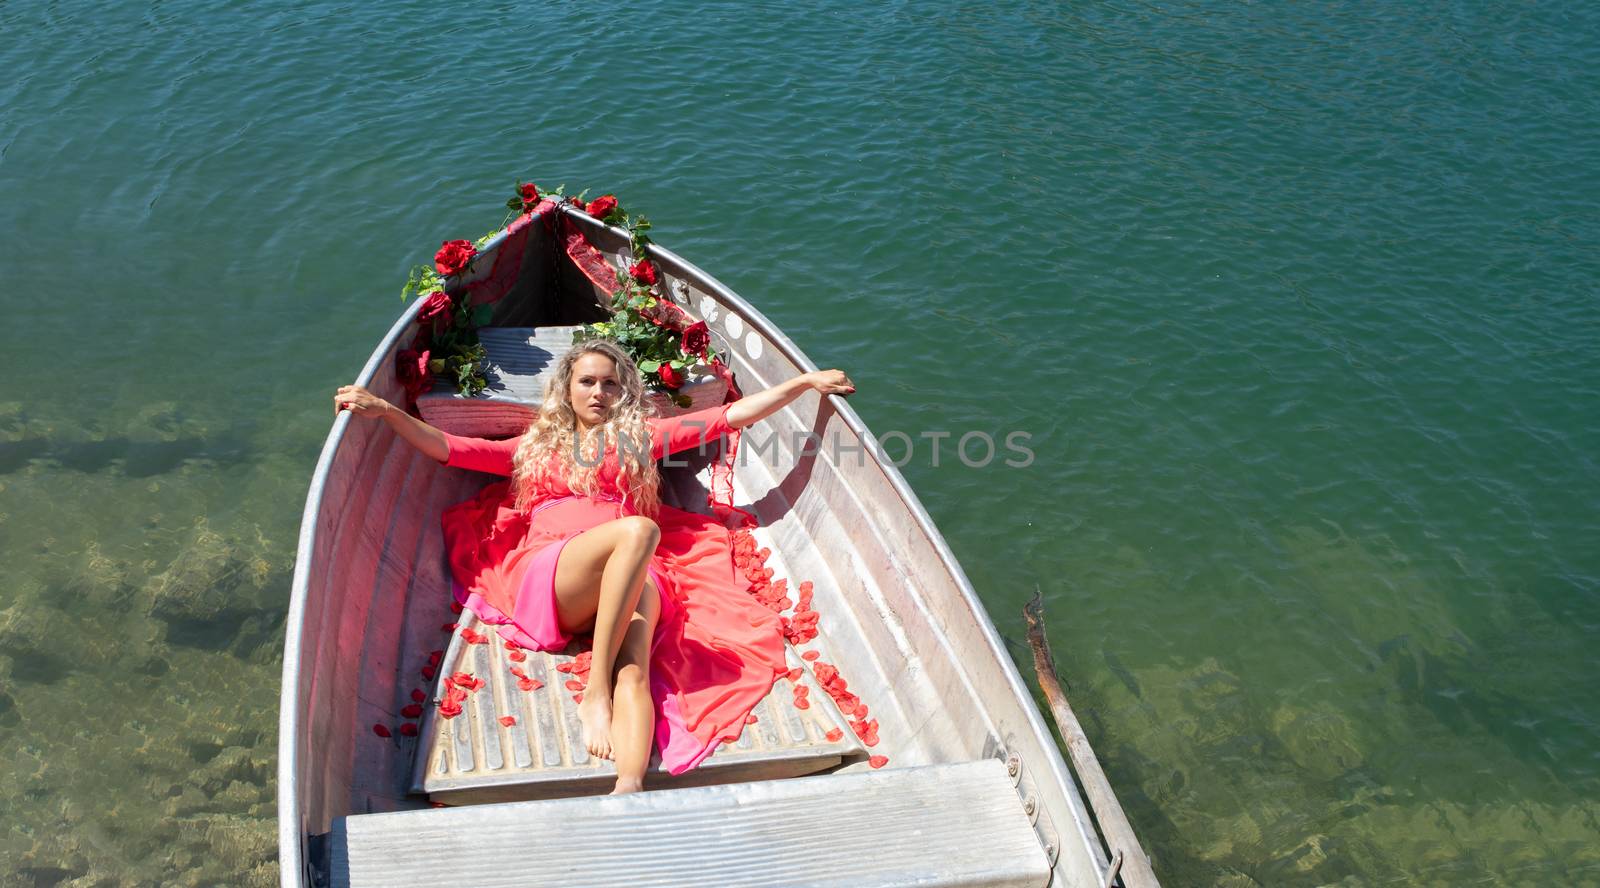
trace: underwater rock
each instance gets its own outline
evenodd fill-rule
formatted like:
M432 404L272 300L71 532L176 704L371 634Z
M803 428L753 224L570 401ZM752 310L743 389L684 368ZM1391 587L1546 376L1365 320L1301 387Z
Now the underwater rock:
M38 607L29 605L28 601L18 601L0 612L0 653L20 660L50 654L49 645L54 633L45 614L41 613Z
M210 807L210 799L198 788L192 785L179 787L179 794L163 801L162 810L169 817L188 817L206 812Z
M1279 707L1272 715L1272 729L1292 760L1301 767L1322 778L1332 779L1362 765L1364 756L1355 736L1355 729L1349 720L1326 704L1319 704L1309 709L1286 705Z
M1339 884L1340 880L1353 874L1349 871L1352 865L1347 853L1341 853L1340 841L1324 834L1313 834L1303 839L1288 850L1270 852L1271 862L1264 866L1262 881L1266 884L1280 884L1285 883L1327 885Z
M271 776L271 764L262 756L258 757L253 750L240 746L231 746L222 750L197 770L193 784L198 786L206 795L215 797L232 784L238 782L258 787L267 786ZM253 803L257 797L253 795L248 800Z
M280 605L271 601L268 589L278 573L264 551L265 545L243 545L212 530L203 519L197 524L193 538L163 572L153 577L149 585L151 600L149 614L167 625L167 642L210 649L228 648L246 622L267 607Z

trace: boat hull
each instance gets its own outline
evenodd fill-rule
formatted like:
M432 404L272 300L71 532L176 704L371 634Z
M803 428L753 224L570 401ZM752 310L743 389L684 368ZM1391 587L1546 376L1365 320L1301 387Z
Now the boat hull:
M777 575L815 583L815 609L822 614L820 646L880 722L881 751L894 767L1000 758L1006 761L1053 866L1053 885L1096 885L1106 859L1079 792L1025 683L962 569L907 484L845 399L806 396L745 433L735 470L736 503L757 517ZM487 478L446 468L414 452L379 423L354 421L342 413L333 424L314 473L304 513L288 619L280 719L279 819L283 885L310 885L321 841L335 818L351 814L425 807L426 800L408 795L412 747L374 736L371 725L393 720L394 703L406 693L408 656L435 646L440 619L448 621L448 581L437 520L442 507L470 496ZM794 343L737 294L671 251L651 247L667 292L696 318L707 320L744 393L756 391L816 367ZM596 309L589 291L562 269L529 267L495 308L497 325L578 323ZM405 344L417 306L413 305L384 337L356 381L385 398L400 400L392 356ZM569 214L591 242L612 258L627 250L626 235L577 212ZM557 255L553 223L538 228L518 246L531 264ZM704 496L702 474L672 473L680 502ZM483 249L486 264L507 241L504 235Z

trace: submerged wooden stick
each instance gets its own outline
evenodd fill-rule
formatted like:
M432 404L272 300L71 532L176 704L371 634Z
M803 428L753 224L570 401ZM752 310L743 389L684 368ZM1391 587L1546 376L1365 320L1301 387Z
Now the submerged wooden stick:
M1159 883L1141 846L1119 803L1061 686L1045 634L1041 593L1036 589L1035 597L1023 608L1028 627L1028 638L1038 679L1093 813L1114 859L1120 853L1122 857L1120 877L1127 888L1159 888Z

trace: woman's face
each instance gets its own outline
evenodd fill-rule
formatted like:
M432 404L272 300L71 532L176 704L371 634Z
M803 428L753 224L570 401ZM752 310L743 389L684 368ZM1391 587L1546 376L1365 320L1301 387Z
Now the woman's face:
M603 423L611 406L623 395L623 388L616 374L615 362L604 354L592 353L582 355L574 364L569 390L570 402L580 424L585 428Z

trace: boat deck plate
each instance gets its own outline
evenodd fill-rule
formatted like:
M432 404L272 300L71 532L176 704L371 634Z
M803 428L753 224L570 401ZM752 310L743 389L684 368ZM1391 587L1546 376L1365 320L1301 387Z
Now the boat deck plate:
M575 658L567 653L524 651L525 660L517 663L494 629L465 612L441 663L432 700L443 698L447 676L463 671L486 683L465 699L461 714L446 720L431 703L425 709L410 790L452 804L541 799L609 792L616 776L612 763L589 756L581 741L573 692L565 686L574 677L557 669ZM866 752L826 693L816 686L809 670L803 668L801 682L811 685L809 709L796 709L789 680L781 678L753 712L756 722L746 725L737 742L723 745L697 767L676 777L668 774L654 755L646 778L652 789L799 776L825 770ZM517 668L536 686L525 692L511 669ZM467 642L467 631L487 637L486 643ZM802 664L791 647L787 652L791 668ZM839 740L827 740L829 731L841 730Z

